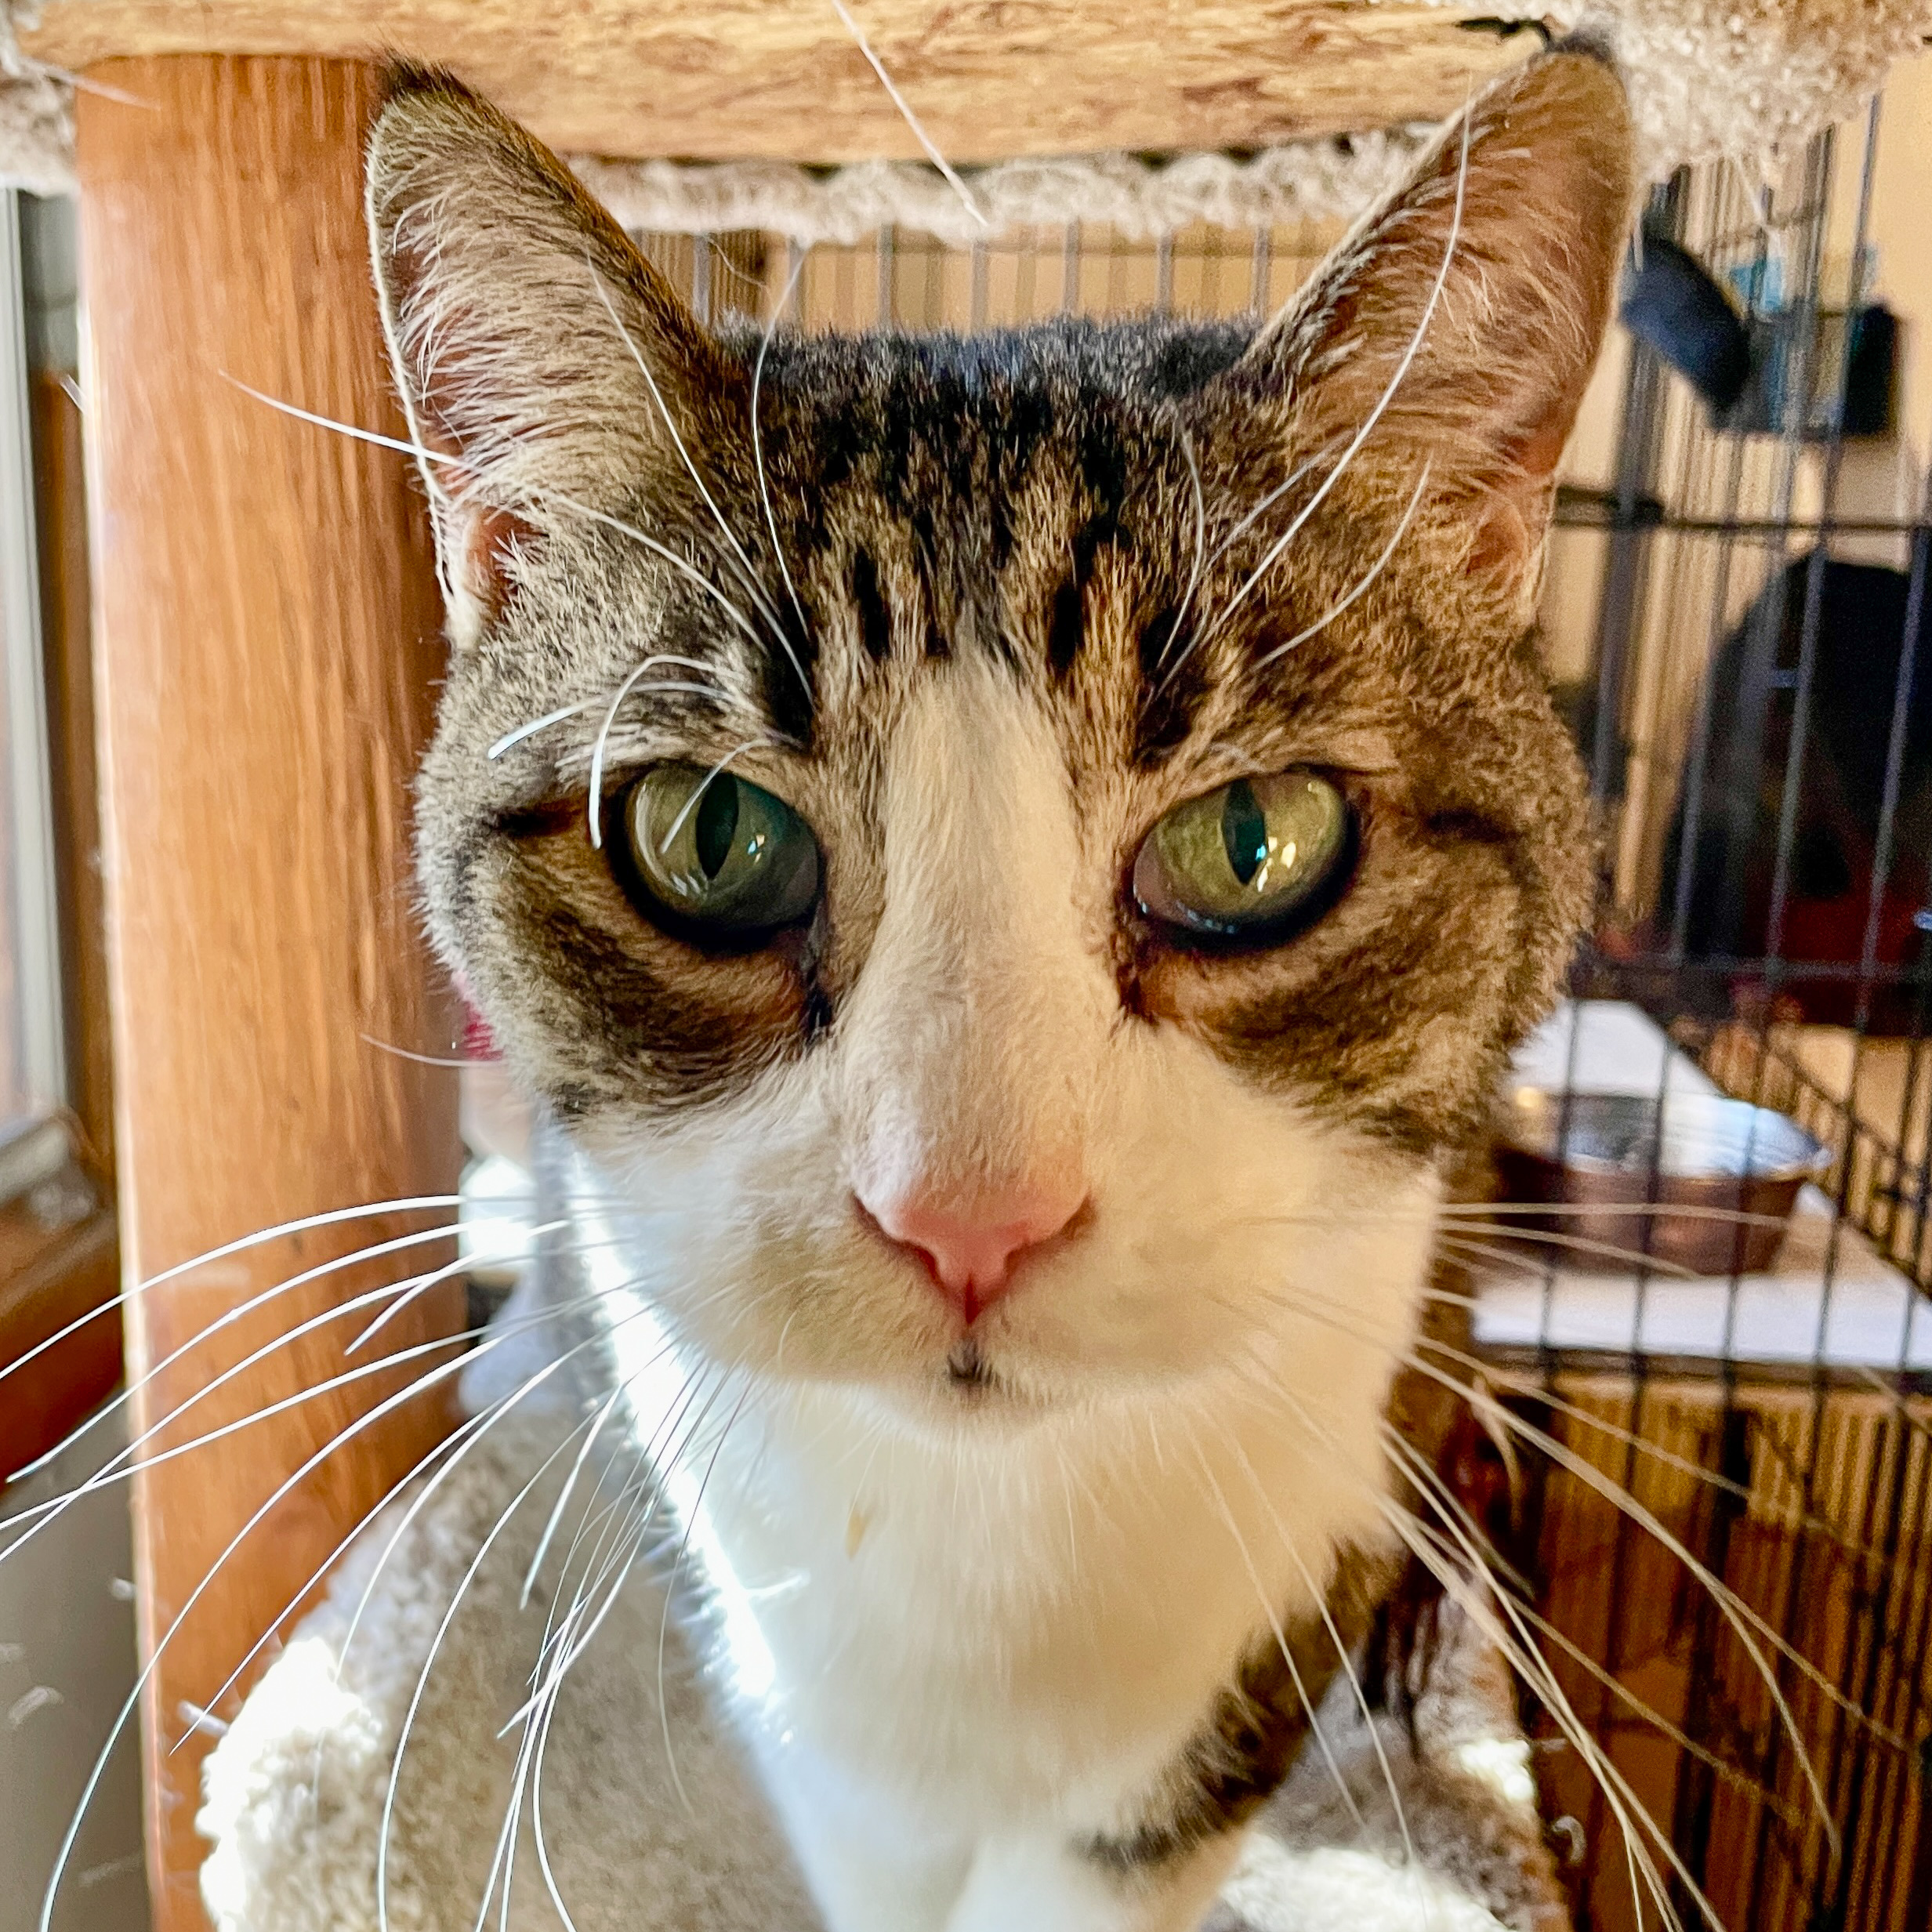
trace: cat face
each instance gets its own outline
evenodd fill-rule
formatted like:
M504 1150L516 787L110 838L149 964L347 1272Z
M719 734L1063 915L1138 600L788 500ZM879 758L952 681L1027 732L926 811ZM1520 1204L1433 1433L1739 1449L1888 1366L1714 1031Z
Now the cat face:
M1609 69L1575 53L1546 57L1478 102L1405 191L1360 227L1292 311L1265 327L1062 324L969 339L709 336L552 158L477 100L434 78L405 85L372 140L371 223L392 350L434 502L455 651L419 810L421 868L433 931L519 1077L553 1107L624 1207L629 1262L673 1326L717 1360L872 1389L921 1415L1013 1416L1293 1359L1308 1370L1400 1335L1423 1266L1438 1168L1480 1123L1509 1047L1546 1007L1589 901L1591 870L1582 783L1525 638L1553 468L1599 342L1630 200L1624 103Z

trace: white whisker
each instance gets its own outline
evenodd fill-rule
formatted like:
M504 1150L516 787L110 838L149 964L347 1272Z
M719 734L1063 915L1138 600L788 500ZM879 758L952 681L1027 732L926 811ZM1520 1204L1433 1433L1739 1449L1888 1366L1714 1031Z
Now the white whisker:
M567 1437L524 1482L486 1534L456 1587L434 1633L404 1718L386 1782L380 1816L376 1859L376 1898L379 1925L388 1932L388 1892L389 1856L396 1797L410 1737L437 1655L467 1593L498 1537L571 1440Z
M1499 1619L1512 1609L1506 1600L1472 1586L1470 1575L1463 1573L1437 1549L1434 1535L1378 1485L1367 1483L1352 1472L1332 1434L1321 1426L1292 1391L1270 1384L1313 1437L1336 1455L1338 1466L1354 1486L1362 1489L1401 1540L1491 1644L1533 1688L1596 1778L1618 1821L1630 1863L1633 1896L1647 1890L1666 1926L1678 1924L1653 1859L1637 1827L1639 1822L1657 1840L1675 1867L1682 1867L1675 1849L1589 1734L1549 1666L1520 1631L1513 1639ZM1463 1538L1463 1558L1475 1576L1484 1573L1481 1551ZM1694 1894L1696 1886L1686 1871L1683 1876Z
M518 744L560 723L565 723L595 709L598 701L593 699L558 709L518 727L499 738L487 749L486 758L494 762Z
M38 1932L51 1932L61 1880L85 1819L116 1745L172 1640L235 1551L285 1498L339 1449L404 1404L419 1399L427 1386L461 1370L469 1355L436 1368L357 1417L284 1479L248 1517L207 1568L150 1651L110 1728L109 1735L86 1780L59 1850L43 1898L38 1923Z
M1183 430L1180 437L1180 445L1190 479L1194 507L1194 556L1187 584L1167 637L1162 641L1161 658L1163 662L1183 633L1186 618L1191 612L1205 564L1206 515L1205 498L1198 461L1190 436Z
M556 504L634 542L665 562L694 585L710 596L753 643L763 649L766 641L752 622L716 582L671 547L622 519L596 509L559 491L538 491L538 500Z
M339 1683L343 1665L353 1644L383 1568L410 1527L448 1473L441 1470L411 1503L365 1582L365 1586L338 1650L335 1677ZM558 1361L545 1365L539 1376L534 1376L516 1392L516 1400L521 1401L559 1367L601 1344L604 1336L594 1334L571 1346ZM502 1337L518 1334L580 1305L595 1303L600 1297L594 1293L564 1304L525 1323L513 1324L502 1331ZM502 1407L501 1402L481 1413L493 1419ZM499 1337L493 1324L491 1334L486 1339L491 1347ZM620 1327L631 1318L625 1317L612 1327Z
M1324 460L1336 445L1329 444L1298 465L1283 481L1267 492L1231 529L1206 559L1201 574L1212 569L1241 534L1270 507L1296 485ZM1205 641L1206 633L1198 630L1191 638L1177 659L1165 672L1156 691L1164 691L1195 649ZM1174 635L1179 636L1180 627L1177 622Z
M455 1057L434 1055L401 1047L366 1033L359 1033L357 1038L364 1044L393 1057L421 1065L450 1069L461 1069L474 1064L470 1059Z
M455 1226L443 1226L368 1245L290 1277L227 1310L173 1350L116 1394L82 1426L21 1472L23 1477L49 1462L85 1430L122 1409L185 1355L280 1296L335 1273L416 1246L455 1238ZM132 1458L143 1441L239 1371L344 1311L389 1294L402 1292L411 1285L408 1280L376 1289L348 1303L336 1303L295 1329L285 1331L242 1365L196 1390L167 1417L117 1452L89 1481L94 1482ZM16 1523L40 1510L56 1507L69 1499L56 1498L16 1514L9 1520Z
M1450 227L1441 264L1420 317L1385 390L1332 469L1216 618L1206 635L1210 636L1227 621L1326 498L1367 440L1393 401L1419 352L1446 285L1461 234L1466 199L1471 126L1466 113L1463 121L1461 150Z
M1197 1441L1191 1440L1199 1470L1240 1556L1263 1611L1263 1617L1309 1722L1310 1734L1343 1803L1354 1820L1358 1832L1365 1835L1368 1828L1353 1793L1319 1723L1314 1703L1310 1698L1280 1619L1224 1496Z
M843 0L829 1L908 128L938 172L952 189L972 219L983 228L989 226L987 217L962 178L955 171L923 127L892 78Z
M1354 586L1318 619L1257 660L1256 669L1263 668L1312 637L1349 609L1372 585L1396 552L1420 502L1430 473L1430 462L1426 459L1417 484L1387 544Z
M396 1299L343 1348L344 1357L357 1353L381 1330L432 1287L466 1270L471 1265L469 1257L461 1255L440 1268L402 1285ZM572 1224L566 1220L556 1220L531 1227L527 1235L531 1241L567 1228Z
M1720 1591L1753 1626L1763 1639L1809 1679L1815 1691L1884 1741L1908 1749L1911 1747L1883 1726L1778 1632L1758 1611L1705 1571L1672 1541L1664 1545L1716 1594ZM1749 1486L1703 1468L1565 1400L1551 1389L1540 1388L1536 1399L1541 1403L1664 1463L1695 1476L1710 1486L1745 1499L1753 1495ZM1753 1506L1767 1520L1825 1535L1848 1553L1869 1559L1883 1559L1883 1551L1851 1542L1825 1519L1792 1508L1782 1515L1765 1508L1761 1500ZM1548 1456L1551 1439L1508 1408L1485 1388L1482 1392L1485 1414L1492 1414L1501 1426L1513 1430ZM1478 1373L1486 1367L1477 1357L1434 1337L1426 1346L1446 1360ZM1621 1499L1629 1495L1601 1471L1592 1469L1586 1483L1622 1510ZM1445 1386L1463 1387L1440 1369L1412 1359L1412 1365ZM1795 1749L1800 1744L1795 1734L1791 1738ZM1762 1670L1762 1660L1753 1658Z
M405 1512L373 1569L337 1651L333 1679L339 1685L343 1665L379 1577L402 1537L443 1482L497 1420L538 1384L533 1380L458 1424L451 1433L432 1446L413 1467L400 1477L295 1593L208 1702L217 1708L294 1611L301 1608L341 1559L345 1551L371 1523L412 1483L419 1481L437 1459L447 1458L443 1468L435 1472ZM476 1330L477 1346L466 1361L488 1354L507 1340L568 1310L566 1303L528 1320ZM318 1756L324 1741L317 1739Z
M555 504L629 539L662 560L704 593L711 597L752 642L763 647L766 641L752 623L717 584L669 546L621 518L598 509L560 491L538 488L528 493L535 502ZM432 477L438 468L467 469L461 458L431 449L417 441L397 437L315 413L261 392L234 378L227 379L252 398L283 414L350 439L415 456ZM514 513L515 505L505 502L496 506ZM446 501L449 492L439 489Z
M1818 1773L1805 1752L1803 1734L1778 1678L1753 1636L1753 1630L1831 1695L1836 1691L1823 1673L1771 1628L1767 1620L1698 1560L1651 1510L1554 1437L1517 1415L1484 1387L1465 1384L1415 1351L1390 1350L1379 1338L1351 1328L1337 1312L1325 1313L1305 1300L1301 1311L1311 1319L1327 1321L1339 1332L1391 1356L1460 1397L1486 1420L1521 1436L1562 1469L1621 1510L1684 1566L1712 1598L1765 1685L1812 1794L1814 1809L1832 1843L1836 1843L1836 1832Z
M720 1431L689 1506L681 1536L665 1589L657 1647L656 1680L662 1735L672 1780L687 1811L692 1808L677 1766L671 1736L665 1679L665 1647L670 1614L678 1577L701 1513L705 1493L727 1441L752 1390L749 1381ZM688 1448L704 1419L702 1412L688 1436L685 1447ZM728 1376L717 1392L720 1396L729 1383Z
M600 275L586 256L586 266L600 299L617 331L643 378L679 455L739 567L745 585L792 668L809 705L812 698L812 688L778 612L770 600L745 548L724 517L687 446L654 374L622 318Z
M519 1596L519 1608L527 1608L537 1578L546 1559L563 1513L591 1451L625 1394L622 1383L614 1388L593 1418L591 1424L534 1550Z
M1434 1211L1446 1219L1480 1220L1496 1217L1577 1217L1600 1214L1605 1210L1602 1203L1574 1202L1541 1202L1495 1201L1443 1204ZM1713 1205L1655 1199L1616 1203L1617 1213L1633 1215L1667 1212L1672 1217L1720 1220L1742 1226L1785 1226L1789 1217ZM1550 1236L1539 1230L1527 1238L1546 1241Z
M39 1518L0 1552L0 1560L13 1557L69 1509L89 1495L211 1446L259 1423L293 1411L313 1401L422 1357L445 1351L481 1331L476 1330L434 1339L391 1354L302 1389L183 1443L143 1456L136 1454L140 1446L176 1420L180 1413L217 1383L195 1390L185 1402L147 1430L101 1470L71 1491L20 1513L10 1521ZM264 1354L301 1337L293 1330L257 1353ZM236 1365L221 1379L225 1381L255 1365L252 1360ZM328 1315L353 1311L354 1304L344 1304Z
M763 453L762 430L759 406L763 370L779 322L792 299L803 270L807 255L801 252L762 338L754 368L749 408L755 472L773 551L799 624L801 637L808 635L810 629L779 538Z
M430 449L419 443L345 422L318 414L263 392L226 372L219 372L223 379L256 401L284 415L355 440L414 456L427 464L462 467L459 459Z
M588 813L590 842L593 848L601 849L603 774L609 738L622 705L651 669L665 663L688 664L691 660L669 657L669 654L654 654L646 658L626 676L611 701L593 747L588 784ZM698 691L715 695L709 687L658 680L647 688L687 691Z
M78 1316L48 1338L0 1367L0 1381L13 1375L85 1326L139 1296L198 1269L276 1239L355 1219L382 1214L452 1209L462 1205L459 1195L447 1194L404 1198L300 1217L238 1238L163 1270ZM9 1481L17 1481L42 1466L58 1446L19 1471ZM324 1265L324 1270L346 1266L358 1257L353 1255Z
M712 783L738 757L753 749L775 745L776 741L767 735L746 741L730 749L710 768L699 785L691 792L673 820L660 847L660 857L666 855L676 838Z
M1463 1595L1456 1595L1451 1580L1456 1574L1452 1564L1434 1563L1425 1553L1438 1539L1420 1521L1409 1518L1415 1535L1401 1527L1406 1514L1390 1498L1381 1505L1385 1517L1468 1615L1480 1601L1484 1621L1478 1626L1527 1680L1577 1748L1616 1814L1632 1866L1633 1898L1637 1891L1637 1859L1642 1859L1642 1890L1649 1891L1667 1926L1679 1926L1649 1850L1631 1831L1633 1820L1661 1851L1715 1932L1724 1932L1720 1921L1664 1829L1638 1800L1633 1790L1589 1734L1551 1669L1524 1627L1519 1607L1504 1594L1484 1590L1479 1597L1462 1578ZM1483 1550L1463 1528L1468 1515L1422 1459L1410 1452L1413 1463L1451 1502L1444 1522L1446 1534L1476 1576L1483 1574ZM1506 1618L1516 1634L1513 1640L1504 1632L1498 1618Z
M1336 1651L1339 1666L1350 1689L1384 1781L1403 1843L1406 1861L1420 1884L1420 1866L1405 1806L1381 1735L1350 1652L1327 1600L1247 1454L1231 1430L1222 1426L1220 1437L1239 1462L1260 1505L1318 1611L1325 1629ZM1425 1919L1429 1915L1425 1896Z

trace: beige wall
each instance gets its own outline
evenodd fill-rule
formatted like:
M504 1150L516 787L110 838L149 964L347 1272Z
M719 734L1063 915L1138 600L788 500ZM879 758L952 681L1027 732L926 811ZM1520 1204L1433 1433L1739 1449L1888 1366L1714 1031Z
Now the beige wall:
M1932 54L1923 53L1898 65L1884 96L1871 235L1877 251L1876 294L1907 320L1901 413L1910 441L1923 453L1932 413Z

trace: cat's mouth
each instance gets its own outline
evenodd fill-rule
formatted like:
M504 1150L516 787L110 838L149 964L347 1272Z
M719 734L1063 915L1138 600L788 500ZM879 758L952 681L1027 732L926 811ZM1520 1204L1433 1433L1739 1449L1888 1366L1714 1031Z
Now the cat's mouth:
M968 1398L993 1392L999 1386L999 1380L977 1339L970 1335L960 1339L947 1357L946 1371L950 1386Z
M956 1343L945 1358L944 1371L947 1394L951 1399L950 1406L971 1412L1038 1407L1038 1401L997 1368L978 1338L970 1334Z

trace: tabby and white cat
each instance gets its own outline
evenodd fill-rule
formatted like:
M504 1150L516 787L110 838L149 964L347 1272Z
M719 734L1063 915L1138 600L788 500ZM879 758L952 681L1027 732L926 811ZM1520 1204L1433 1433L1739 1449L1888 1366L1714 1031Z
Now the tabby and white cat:
M754 1606L771 1682L738 1710L745 1738L832 1932L1183 1932L1205 1910L1389 1567L1383 1402L1421 1305L1444 1168L1480 1128L1509 1049L1548 1008L1592 892L1585 789L1527 637L1556 465L1597 350L1633 204L1626 104L1613 68L1571 45L1492 89L1281 316L1263 326L1060 324L964 338L707 333L553 157L446 78L406 74L371 139L368 206L386 326L434 505L454 653L420 796L420 865L434 935L523 1086L549 1109L633 1232L622 1260L686 1358L733 1372L732 1419L704 1478L709 1528Z

